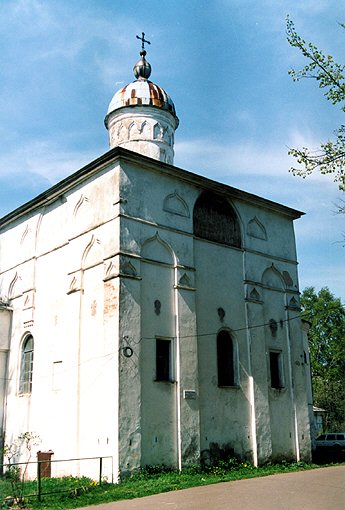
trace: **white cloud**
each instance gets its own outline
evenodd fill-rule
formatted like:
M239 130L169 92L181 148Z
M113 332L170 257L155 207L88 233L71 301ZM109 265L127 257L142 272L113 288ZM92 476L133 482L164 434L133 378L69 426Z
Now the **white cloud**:
M52 24L52 19L48 5L49 3L38 0L16 0L12 1L5 1L2 6L2 11L6 13L6 18L2 18L4 24L12 23L24 29L24 33L29 33L33 32L39 28L49 29ZM21 37L22 33L18 33L18 36Z
M283 145L270 145L268 140L267 143L258 143L250 141L246 142L225 142L221 143L213 142L208 139L195 139L182 142L178 141L175 145L175 161L177 165L196 168L204 173L206 171L210 176L221 173L230 176L236 173L249 175L274 176L286 176L293 161L287 154L288 148Z
M175 146L176 158L176 164L183 166L190 167L191 165L211 174L219 173L220 170L223 175L230 175L234 172L238 172L257 175L259 167L261 174L268 175L274 175L289 167L287 151L282 147L268 147L263 144L258 144L254 142L228 143L221 143L213 142L208 139L195 139L183 142L177 142Z
M232 177L237 174L251 176L286 178L301 180L293 177L289 170L293 166L298 166L294 157L288 155L289 147L304 147L317 148L319 143L308 128L301 130L296 128L290 131L288 135L287 143L278 143L272 144L268 139L266 143L258 143L254 141L234 142L213 142L208 139L194 139L181 142L177 141L175 145L175 165L196 170L212 178L219 175ZM336 189L332 175L322 175L316 172L308 177L308 181L323 183L329 182Z
M334 0L300 0L294 5L294 9L296 12L300 12L308 14L319 14L332 8L331 5L332 3L335 4Z
M17 174L19 175L26 172L46 178L52 184L72 173L76 171L89 162L99 156L101 151L87 151L67 150L55 143L49 140L39 140L41 141L31 142L26 144L22 143L16 150L9 153L2 152L0 155L0 175Z
M13 58L22 62L21 69L16 72L23 72L23 67L33 73L37 70L48 69L49 66L73 65L97 76L100 81L106 85L113 84L115 76L120 78L123 73L128 73L128 60L127 53L129 48L137 48L135 38L128 38L128 33L134 33L137 29L135 21L132 17L119 14L107 17L104 11L98 12L96 4L88 9L83 9L81 5L34 0L5 1L0 8L0 30L6 38L7 43L2 54L2 69L8 67L13 73Z

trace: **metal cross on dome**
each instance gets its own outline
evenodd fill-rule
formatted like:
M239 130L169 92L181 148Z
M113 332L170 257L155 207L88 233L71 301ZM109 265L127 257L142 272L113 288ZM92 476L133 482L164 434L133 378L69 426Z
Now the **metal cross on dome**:
M136 38L142 41L142 51L145 51L144 44L144 43L151 44L150 41L146 40L145 39L145 34L146 33L142 32L142 36L141 37L137 35L136 34Z

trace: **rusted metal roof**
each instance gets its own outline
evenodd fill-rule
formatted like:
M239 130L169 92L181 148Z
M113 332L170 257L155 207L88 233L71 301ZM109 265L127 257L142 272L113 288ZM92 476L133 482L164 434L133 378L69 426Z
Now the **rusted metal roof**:
M108 109L107 116L114 111L120 108L139 105L142 106L152 106L166 110L176 117L176 113L174 104L170 96L166 93L164 89L148 80L142 79L138 79L124 87L117 92L116 92L111 101Z

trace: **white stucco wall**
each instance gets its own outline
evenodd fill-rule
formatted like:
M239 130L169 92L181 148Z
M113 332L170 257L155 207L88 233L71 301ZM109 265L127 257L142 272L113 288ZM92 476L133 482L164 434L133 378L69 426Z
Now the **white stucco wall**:
M191 402L184 401L182 384L179 392L181 409L186 406L182 421L190 419L191 437L196 430L193 442L203 452L212 442L222 447L231 446L237 454L259 462L283 456L295 458L300 455L301 437L307 437L309 424L307 417L299 418L299 406L305 406L305 390L301 378L297 386L292 365L291 342L298 351L301 345L300 322L291 330L286 310L292 298L296 300L294 313L298 314L298 284L293 225L290 215L278 213L267 207L235 198L232 203L237 212L241 226L243 249L231 248L211 242L193 239L193 206L202 189L166 173L145 171L135 165L122 165L121 194L125 199L121 224L121 247L125 252L139 258L147 240L155 237L168 245L175 255L178 275L188 274L190 285L187 316L190 320L189 341L197 358L192 364L198 375L187 384L197 391L197 398ZM216 350L216 334L222 327L232 333L237 358L237 385L233 388L218 388L217 383ZM281 351L284 387L281 391L270 388L269 357L270 349ZM263 326L273 317L282 322L278 339L272 340L269 328ZM281 290L270 289L270 283L262 280L267 269L278 275ZM190 370L191 354L176 360L182 379ZM150 302L152 314L155 293L154 285L145 290L145 303ZM176 331L180 347L184 348L187 344L183 334ZM159 423L159 405L155 413L150 410L153 423ZM221 306L227 313L221 322L217 310ZM153 450L149 440L146 446L142 443L140 451ZM154 352L152 348L145 364L153 362ZM140 318L143 329L149 314L145 310L145 318ZM170 312L178 317L180 313L179 306ZM257 299L249 295L254 289L258 294ZM159 331L153 327L151 337ZM308 458L308 446L303 453ZM155 384L151 372L152 389ZM162 462L158 456L155 462Z
M308 458L310 449L308 407L306 391L307 368L300 362L304 348L298 312L298 280L292 214L270 204L216 185L215 191L223 190L239 218L242 240L240 249L193 237L193 207L205 185L196 177L129 154L113 160L65 189L53 202L40 205L11 222L1 233L1 293L8 295L13 312L8 369L6 436L7 442L23 431L36 431L42 439L41 450L54 450L54 459L106 455L113 457L113 472L132 470L140 465L163 463L179 466L199 461L201 452L208 451L212 442L221 448L230 447L239 455L255 462L263 462L283 455ZM220 329L230 331L235 348L235 387L219 389L217 382L216 339ZM35 341L32 395L18 395L22 338L29 332ZM155 342L157 337L172 340L172 382L155 382ZM270 388L269 349L281 351L284 388L280 391ZM272 317L278 322L277 336L273 337L267 324ZM91 461L87 471L97 478L97 467ZM154 308L157 300L161 303L160 313ZM226 312L222 319L218 312L220 307Z
M54 451L54 459L66 459L79 457L112 456L112 461L105 461L105 474L110 479L113 471L117 477L118 354L118 298L118 286L113 284L111 278L116 272L115 256L118 251L119 231L117 216L119 208L116 169L112 167L104 172L69 191L59 200L24 217L2 233L1 281L3 290L11 299L13 314L7 395L6 441L10 442L22 432L31 431L38 433L42 441L37 449ZM31 394L19 395L20 355L22 341L29 332L34 338L34 368ZM87 469L85 460L79 467L76 463L53 464L57 473L76 473L85 469L97 479L99 461L89 461Z

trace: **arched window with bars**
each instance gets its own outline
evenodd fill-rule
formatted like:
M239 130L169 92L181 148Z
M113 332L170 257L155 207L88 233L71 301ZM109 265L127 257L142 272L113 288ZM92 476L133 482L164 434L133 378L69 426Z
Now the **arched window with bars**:
M21 356L20 381L19 386L19 394L30 394L32 390L33 361L34 355L34 340L31 334L24 338L22 343Z
M193 223L194 235L199 238L208 240L234 247L241 248L241 234L239 221L234 210L228 201L223 196L207 191L203 191L196 201L193 213Z

